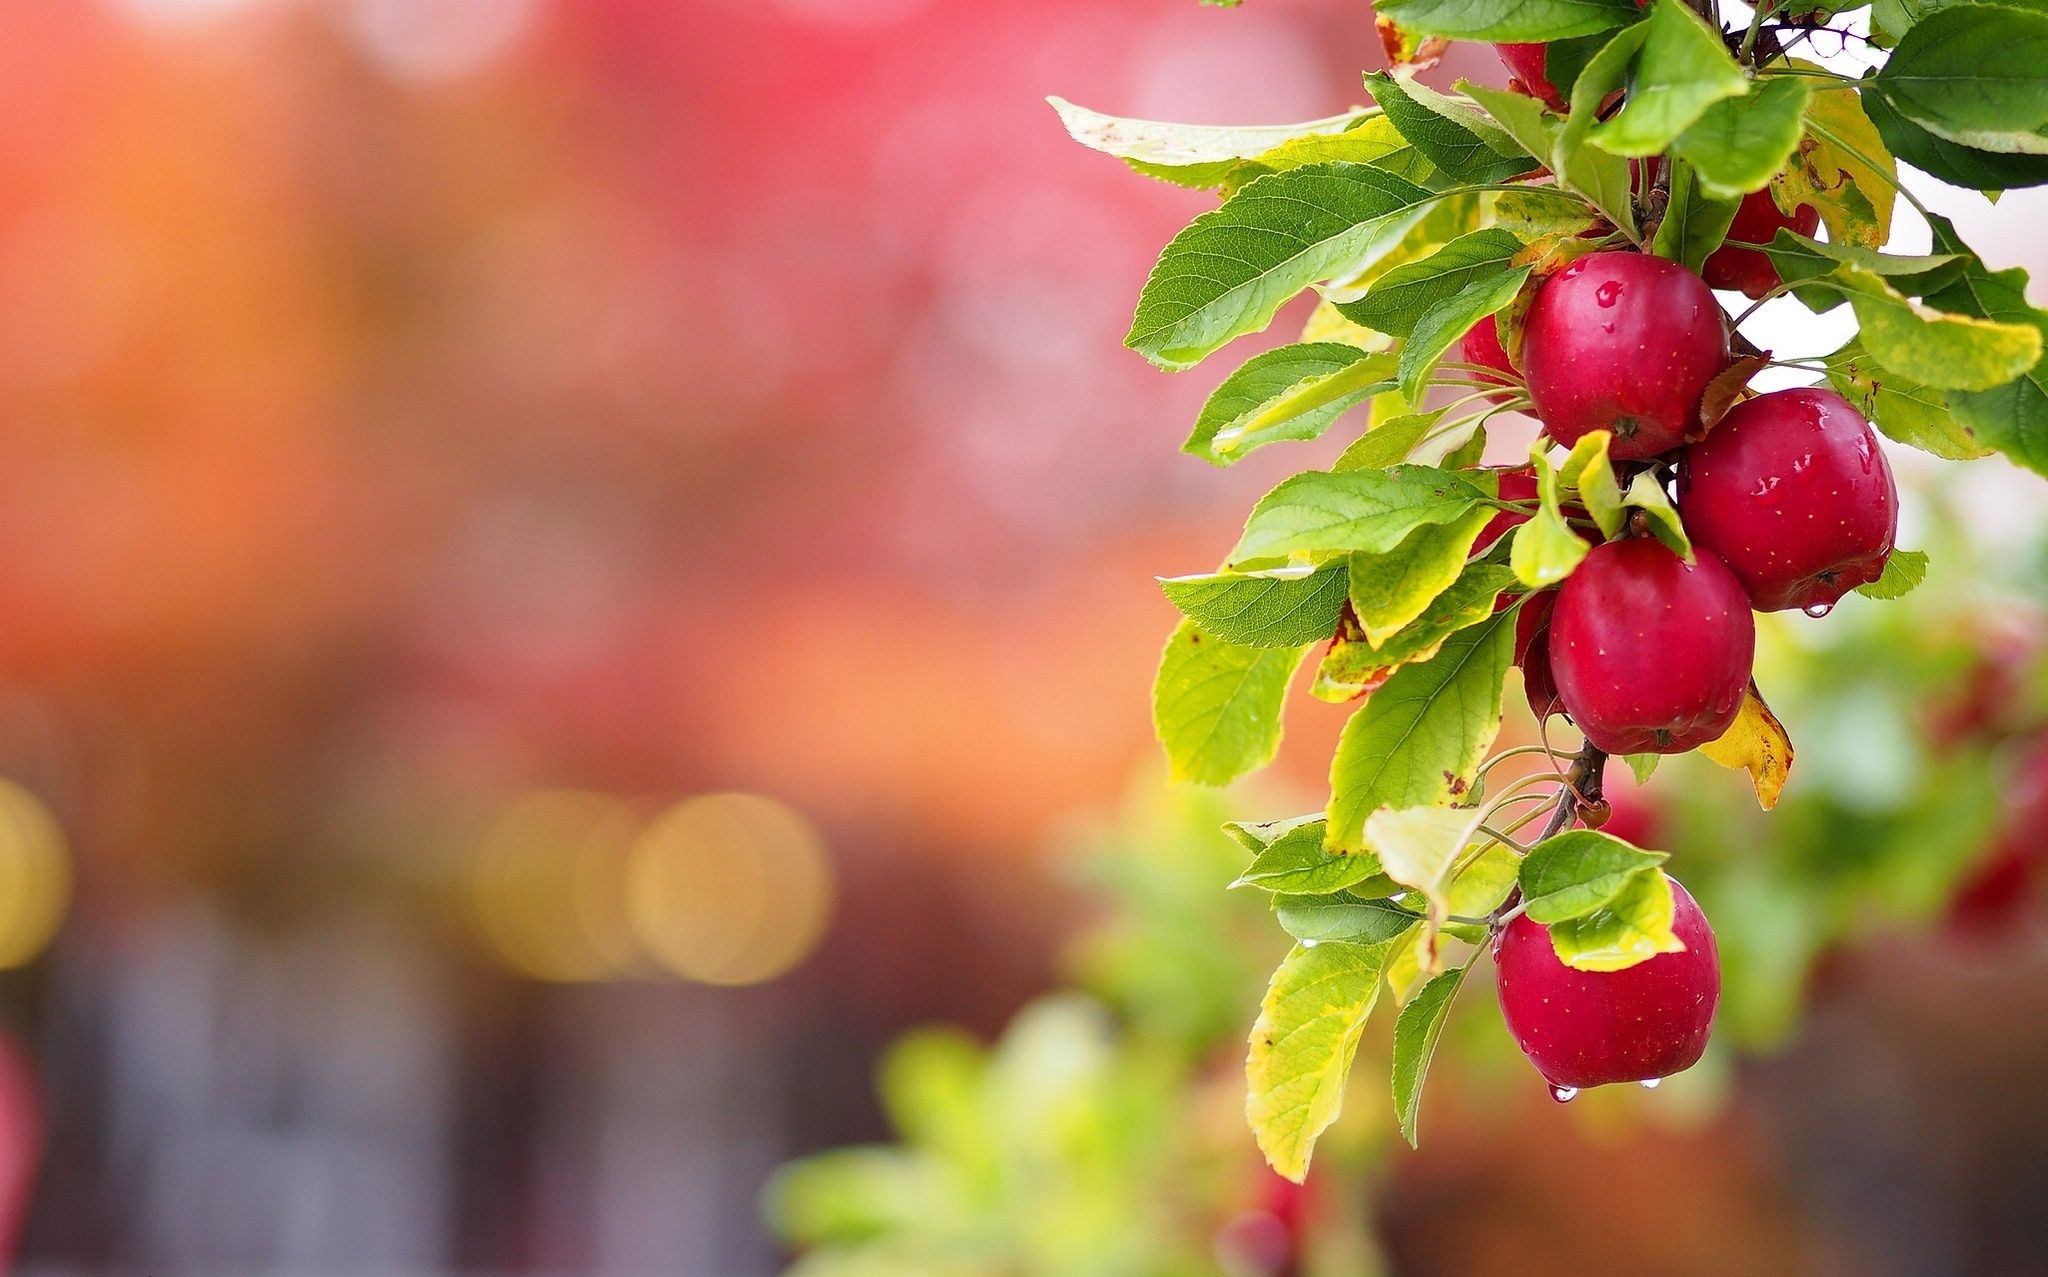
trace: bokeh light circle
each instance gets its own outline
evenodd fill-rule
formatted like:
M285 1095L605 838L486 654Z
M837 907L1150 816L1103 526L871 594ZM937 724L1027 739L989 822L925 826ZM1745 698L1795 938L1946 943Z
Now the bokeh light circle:
M643 950L670 972L687 979L715 985L754 985L785 973L808 957L822 936L834 903L834 876L819 833L806 818L781 802L757 795L726 792L684 800L656 818L636 844L627 871L628 908L633 930Z

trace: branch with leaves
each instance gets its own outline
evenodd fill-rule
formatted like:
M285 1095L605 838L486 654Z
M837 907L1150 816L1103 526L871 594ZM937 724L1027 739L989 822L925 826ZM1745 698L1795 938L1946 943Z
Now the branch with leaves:
M1895 599L1921 583L1926 556L1895 548L1897 493L1878 436L1955 461L1998 454L2048 474L2048 316L2026 302L2024 272L1994 269L1900 183L1899 163L1984 194L2048 182L2048 14L1989 3L1836 5L1766 0L1739 21L1680 0L1381 0L1380 30L1396 69L1365 77L1373 106L1290 127L1214 128L1118 119L1053 100L1072 136L1151 177L1222 197L1167 244L1141 294L1126 344L1166 371L1184 371L1271 322L1304 289L1319 296L1299 340L1255 355L1219 383L1183 449L1221 467L1277 442L1314 440L1362 414L1365 425L1331 467L1294 474L1259 500L1217 571L1161 581L1183 618L1168 641L1155 686L1155 724L1177 780L1220 786L1273 761L1287 691L1314 654L1313 695L1358 705L1338 742L1323 812L1232 830L1252 859L1236 885L1264 891L1296 947L1274 974L1250 1040L1248 1117L1273 1167L1298 1180L1339 1105L1363 1027L1382 995L1399 1004L1391 1068L1398 1120L1412 1142L1428 1060L1474 955L1490 946L1510 1031L1561 1099L1585 1085L1656 1080L1700 1058L1720 987L1711 928L1657 853L1602 834L1601 769L1617 753L1644 779L1661 755L1694 750L1749 775L1766 810L1786 784L1793 749L1751 678L1755 610L1824 613L1848 592ZM1539 722L1562 713L1586 738L1568 766L1493 786L1504 685L1515 667ZM1758 310L1847 305L1857 335L1828 355L1778 359L1740 331ZM1451 40L1494 41L1515 78L1507 91L1462 81L1446 94L1415 74ZM1851 77L1807 57L1819 31L1845 32L1887 55L1874 71ZM1482 465L1491 431L1515 413L1542 423L1525 465ZM1901 200L1929 225L1930 252L1887 253ZM1809 372L1812 386L1759 393L1749 382L1768 366ZM1715 291L1753 303L1731 319Z

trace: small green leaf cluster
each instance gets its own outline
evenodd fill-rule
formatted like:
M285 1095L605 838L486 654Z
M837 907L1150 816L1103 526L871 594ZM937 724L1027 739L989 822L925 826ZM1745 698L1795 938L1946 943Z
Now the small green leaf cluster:
M1876 3L1863 21L1887 60L1858 79L1795 56L1818 27L1862 7L1763 0L1747 25L1725 28L1682 0L1381 0L1406 49L1440 38L1550 44L1544 97L1463 82L1444 94L1404 67L1365 77L1373 106L1290 127L1220 128L1119 120L1054 100L1072 136L1154 178L1222 196L1166 245L1141 292L1126 344L1165 371L1183 371L1272 322L1305 289L1319 298L1299 340L1261 351L1224 378L1199 412L1183 450L1215 466L1362 423L1334 465L1288 477L1257 502L1218 570L1160 582L1183 618L1168 641L1154 690L1155 725L1176 779L1221 786L1274 760L1296 672L1316 655L1313 695L1360 705L1342 729L1322 813L1233 831L1252 858L1235 885L1270 892L1277 921L1298 943L1273 977L1251 1038L1249 1118L1274 1168L1298 1180L1337 1109L1365 1021L1383 994L1400 1004L1392 1062L1397 1116L1412 1141L1423 1073L1471 957L1506 920L1524 913L1547 928L1558 959L1581 972L1618 972L1679 948L1663 855L1571 824L1595 811L1604 756L1589 744L1572 767L1487 789L1519 623L1533 596L1569 580L1601 541L1652 536L1689 562L1695 551L1671 494L1672 457L1616 456L1616 437L1593 429L1563 448L1540 435L1523 469L1481 467L1490 431L1505 415L1532 409L1521 353L1532 300L1555 273L1595 250L1649 253L1698 273L1726 251L1748 252L1772 272L1762 300L1785 296L1818 313L1847 304L1858 335L1831 356L1772 361L1729 322L1738 356L1699 401L1692 441L1708 434L1767 363L1803 368L1854 404L1890 440L1958 461L1996 454L2048 475L2048 316L2026 302L2024 272L1993 269L1899 183L1899 162L1985 194L2048 182L2048 14L2018 3ZM1749 773L1766 808L1784 784L1791 746L1753 688L1732 728L1702 752ZM1897 599L1925 578L1926 556L1900 550L1860 593ZM1884 252L1901 200L1931 226L1932 252ZM1753 206L1786 227L1754 243L1730 235ZM1506 361L1483 358L1479 335L1493 336ZM1541 836L1525 844L1517 831L1548 817ZM1629 760L1645 778L1655 755Z

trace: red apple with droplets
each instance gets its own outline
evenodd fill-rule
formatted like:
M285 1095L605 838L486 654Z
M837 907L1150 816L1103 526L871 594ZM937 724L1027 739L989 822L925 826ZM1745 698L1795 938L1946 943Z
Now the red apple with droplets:
M1561 703L1588 740L1609 753L1679 753L1718 738L1733 724L1750 680L1756 628L1742 584L1711 552L1697 549L1693 564L1651 538L1631 538L1597 545L1559 589L1549 628L1549 660Z
M1535 294L1524 330L1521 367L1536 411L1550 437L1567 447L1594 429L1612 431L1611 456L1619 460L1646 459L1673 449L1699 431L1699 403L1710 381L1728 365L1725 318L1704 280L1679 264L1637 252L1601 251L1577 259L1547 279Z
M1507 1026L1518 1046L1561 1098L1588 1087L1627 1082L1653 1082L1693 1066L1705 1051L1718 1002L1721 982L1715 939L1706 918L1688 891L1674 880L1674 933L1685 946L1683 952L1663 953L1620 971L1592 972L1570 968L1557 956L1547 928L1520 914L1496 935L1493 946L1499 1000Z
M1783 282L1766 253L1737 245L1770 243L1779 229L1789 229L1803 236L1812 236L1819 225L1819 212L1813 205L1801 204L1792 215L1781 212L1768 188L1748 194L1740 202L1726 238L1737 243L1723 245L1707 257L1702 267L1702 276L1712 288L1738 290L1753 300L1760 299Z
M1827 609L1851 588L1878 579L1893 550L1898 520L1898 492L1888 463L1866 418L1842 396L1828 389L1804 388L1767 393L1738 404L1717 424L1709 436L1683 453L1678 478L1678 505L1692 542L1718 556L1738 576L1757 610Z
M1516 620L1514 647L1514 663L1522 671L1524 692L1532 712L1539 723L1561 708L1549 653L1551 615L1556 599L1556 591L1547 590L1533 594L1524 602Z

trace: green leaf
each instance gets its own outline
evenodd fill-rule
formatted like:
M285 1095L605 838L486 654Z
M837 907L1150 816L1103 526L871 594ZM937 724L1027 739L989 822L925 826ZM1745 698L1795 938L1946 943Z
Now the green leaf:
M1394 244L1430 204L1446 197L1370 164L1327 163L1270 174L1256 179L1216 209L1198 217L1166 246L1144 287L1126 344L1169 371L1187 368L1233 338L1265 328L1280 305L1312 283L1354 273Z
M1319 894L1277 894L1272 898L1276 919L1288 935L1306 943L1381 943L1392 940L1421 919L1385 899L1364 898L1349 889Z
M1359 119L1342 132L1311 134L1292 138L1253 158L1240 161L1230 168L1220 187L1227 197L1264 174L1334 162L1368 163L1421 185L1435 188L1444 182L1443 175L1405 138L1385 115L1376 113Z
M1526 265L1498 274L1430 307L1416 322L1400 352L1398 364L1399 387L1411 403L1419 399L1435 366L1443 356L1474 324L1506 307L1526 283L1534 265Z
M1336 851L1364 850L1366 817L1383 807L1439 806L1468 791L1475 768L1500 727L1502 683L1512 662L1514 613L1510 610L1452 634L1428 662L1406 665L1393 674L1345 724L1332 765L1327 846Z
M1364 113L1355 111L1324 119L1288 125L1243 127L1190 125L1114 117L1082 107L1055 96L1048 100L1072 138L1082 145L1124 161L1139 172L1192 188L1215 187L1239 161L1267 154L1291 139L1322 134L1339 134L1359 120Z
M1632 232L1636 226L1626 160L1588 146L1567 145L1560 139L1565 127L1536 100L1517 93L1460 81L1457 88L1478 102L1523 145L1539 155L1548 155L1562 193L1574 194L1624 231ZM1538 199L1545 188L1531 187L1527 196ZM1588 78L1581 76L1582 88Z
M1538 483L1539 508L1528 520L1515 528L1510 551L1510 564L1519 582L1534 589L1546 588L1565 580L1591 549L1568 524L1562 512L1557 474L1548 461L1548 440L1540 438L1531 443L1530 458Z
M1924 582L1928 565L1928 557L1925 552L1910 550L1895 550L1888 559L1881 575L1877 580L1854 587L1856 591L1874 599L1895 600L1904 596Z
M1391 351L1368 351L1339 341L1290 344L1256 355L1223 381L1205 403L1183 451L1218 465L1229 465L1269 442L1316 439L1350 408L1393 386L1397 357Z
M1314 569L1303 566L1251 572L1224 572L1159 580L1169 600L1205 632L1231 643L1257 647L1297 647L1329 638L1335 628L1346 597L1347 574L1341 562Z
M1475 836L1484 813L1480 808L1431 807L1383 808L1372 813L1365 822L1365 841L1381 863L1382 871L1396 882L1420 892L1430 902L1431 918L1438 926L1449 913L1448 894L1452 869Z
M1432 93L1423 86L1385 73L1368 73L1364 78L1367 89L1401 135L1450 179L1463 183L1494 183L1541 167L1534 159L1514 151L1512 139L1476 109ZM1510 150L1498 149L1503 142Z
M1383 469L1402 463L1445 415L1446 409L1438 409L1420 413L1403 413L1375 425L1346 448L1332 465L1332 471Z
M1672 154L1695 168L1703 193L1710 198L1731 200L1766 186L1786 165L1802 137L1804 116L1811 95L1807 79L1776 75L1759 81L1750 93L1716 101L1672 143Z
M1927 386L1960 390L1988 390L2013 380L2042 358L2042 333L2032 325L1997 321L1943 311L1911 301L1874 273L1860 266L1844 265L1827 279L1847 297L1859 323L1864 346L1883 365Z
M1698 272L1706 259L1725 239L1739 204L1738 200L1709 198L1696 180L1691 165L1679 160L1673 160L1667 210L1654 235L1651 246L1653 253Z
M1522 862L1519 878L1529 918L1546 926L1586 916L1608 905L1637 878L1667 860L1665 853L1640 850L1617 838L1590 829L1563 832L1538 844Z
M1308 648L1242 647L1203 633L1190 621L1182 621L1172 633L1163 654L1154 689L1154 721L1156 733L1167 755L1173 780L1220 786L1273 761L1281 738L1281 711L1289 682Z
M1664 490L1650 471L1642 471L1635 476L1623 499L1623 504L1629 508L1643 510L1648 517L1649 529L1654 537L1689 563L1694 562L1694 554L1680 517Z
M1764 250L1781 277L1809 308L1821 313L1840 301L1840 292L1828 278L1840 265L1854 265L1886 278L1894 290L1913 297L1941 288L1959 276L1964 258L1954 254L1904 256L1887 254L1863 247L1820 242L1781 228Z
M1349 598L1353 615L1374 647L1383 646L1391 636L1422 616L1432 602L1460 579L1474 543L1495 514L1491 507L1479 505L1453 523L1418 526L1392 550L1382 554L1353 554L1349 560Z
M1623 759L1639 786L1649 782L1663 756L1652 753L1624 754Z
M1325 822L1318 818L1294 826L1259 850L1252 862L1230 886L1252 886L1266 891L1313 895L1337 892L1366 880L1381 872L1377 859L1369 855L1333 856L1324 849Z
M2048 14L1988 6L1963 6L1930 15L1911 28L1873 78L1865 82L1868 91L1881 94L1892 109L1936 135L1969 147L2000 153L2048 154L2048 31Z
M1447 910L1451 916L1478 917L1487 915L1502 904L1516 885L1520 858L1510 847L1489 840L1485 847L1458 872L1447 893Z
M1828 382L1861 410L1886 437L1948 460L1968 460L1990 455L1994 450L1980 443L1971 431L1953 416L1942 391L1923 386L1881 366L1853 341L1827 358Z
M1451 635L1491 617L1499 593L1515 584L1511 570L1500 564L1469 564L1455 583L1432 601L1423 614L1375 647L1351 618L1346 617L1318 669L1311 691L1320 699L1339 703L1376 690L1399 667L1431 660Z
M1631 64L1630 93L1620 113L1590 128L1586 139L1614 154L1632 157L1650 156L1666 150L1716 102L1748 93L1749 82L1722 42L1721 35L1681 0L1654 0L1646 23L1647 33ZM1575 87L1575 114L1580 89Z
M1947 396L1948 406L1959 424L1970 432L1977 442L1995 449L2017 463L2042 474L2048 474L2048 357L2044 357L2023 375L2003 385L1982 391L1958 391ZM1931 304L1969 315L2027 325L2048 335L2048 318L2026 301L2027 275L2022 269L1991 271L1972 255L1957 281L1928 299ZM1931 219L1936 248L1946 251L1966 251L1947 220L1937 217Z
M1671 930L1675 905L1669 878L1658 868L1634 876L1620 893L1594 912L1551 925L1548 933L1559 960L1576 969L1590 971L1615 971L1630 967L1663 953L1683 951L1684 945Z
M1556 491L1575 490L1604 537L1611 539L1619 534L1626 520L1623 498L1609 455L1610 431L1594 430L1580 437L1556 471Z
M1417 1147L1417 1124L1422 1088L1452 1002L1460 990L1469 966L1453 968L1432 978L1418 990L1400 1012L1395 1027L1392 1064L1392 1090L1402 1136L1412 1147Z
M1423 315L1438 304L1504 272L1526 245L1513 234L1498 228L1486 228L1454 239L1421 260L1395 267L1377 279L1364 297L1338 305L1339 310L1353 321L1381 333L1407 338Z
M1893 110L1878 93L1866 97L1862 106L1887 148L1897 158L1946 183L1967 189L1998 191L2026 188L2048 184L2048 156L2009 154L1968 147L1932 133Z
M1230 560L1233 565L1276 562L1293 558L1390 551L1418 527L1458 521L1489 496L1462 476L1422 466L1404 465L1376 471L1306 472L1282 482L1256 504Z
M1296 1182L1304 1180L1316 1140L1338 1116L1348 1075L1362 1030L1379 994L1390 945L1327 943L1294 948L1274 973L1251 1034L1247 1066L1247 1118L1261 1150L1275 1171Z
M1639 15L1634 0L1383 0L1375 7L1378 14L1417 34L1500 42L1544 42L1594 33L1635 22Z
M1242 847L1256 856L1293 831L1312 824L1320 831L1325 819L1322 812L1262 822L1227 821L1221 829Z

